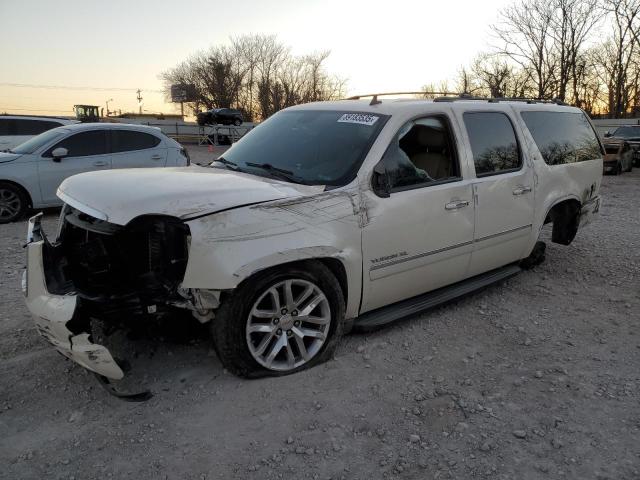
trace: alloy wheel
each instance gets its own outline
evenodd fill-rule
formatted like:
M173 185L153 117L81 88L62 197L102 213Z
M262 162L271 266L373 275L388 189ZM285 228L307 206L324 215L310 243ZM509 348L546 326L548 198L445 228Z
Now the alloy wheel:
M262 366L271 370L286 371L300 367L310 361L321 349L327 340L331 323L331 311L329 300L319 287L313 283L302 279L288 279L274 284L261 294L251 308L246 325L246 339L249 350L254 359Z
M0 219L2 220L9 221L15 218L21 210L22 206L22 201L16 192L7 188L0 188Z

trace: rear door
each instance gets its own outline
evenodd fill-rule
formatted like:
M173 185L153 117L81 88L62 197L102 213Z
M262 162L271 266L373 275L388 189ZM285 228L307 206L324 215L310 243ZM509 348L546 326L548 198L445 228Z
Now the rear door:
M167 150L160 138L154 135L144 132L132 130L122 130L111 130L111 141L112 163L113 168L165 167L167 160Z
M469 277L520 260L530 252L524 252L530 244L534 211L534 185L533 170L521 147L516 125L510 109L459 112L461 122L465 127L469 147L472 152L476 178L473 183L475 214L474 246L470 264Z
M39 182L44 205L61 203L56 195L57 188L63 180L75 174L97 170L106 170L111 168L111 156L108 152L107 145L107 139L105 130L91 130L73 134L58 142L44 152L38 162ZM58 160L53 159L52 151L60 147L68 149L68 155Z

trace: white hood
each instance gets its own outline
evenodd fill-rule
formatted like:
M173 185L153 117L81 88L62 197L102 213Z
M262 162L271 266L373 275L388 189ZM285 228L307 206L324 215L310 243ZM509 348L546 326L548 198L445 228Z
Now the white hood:
M188 218L250 204L316 194L324 190L323 186L304 186L222 169L192 166L191 167L122 169L84 173L67 178L58 188L58 196L66 203L84 212L115 224L124 225L140 215L155 214L171 215L180 218Z

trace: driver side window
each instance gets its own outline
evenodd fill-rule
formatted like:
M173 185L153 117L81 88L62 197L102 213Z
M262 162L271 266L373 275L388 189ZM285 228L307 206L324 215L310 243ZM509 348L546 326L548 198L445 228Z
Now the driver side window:
M68 137L59 142L48 150L43 156L46 157L53 157L52 152L57 148L62 147L68 150L68 157L78 157L85 156L102 155L107 153L106 135L104 130L93 130L75 134Z
M399 131L389 146L382 159L388 183L388 187L391 192L455 180L460 178L460 169L449 125L445 117L441 116L419 118L406 123Z

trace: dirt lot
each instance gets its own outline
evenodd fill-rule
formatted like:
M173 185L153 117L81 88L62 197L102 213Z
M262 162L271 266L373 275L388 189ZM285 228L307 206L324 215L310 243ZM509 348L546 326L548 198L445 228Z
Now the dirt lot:
M145 403L128 403L109 396L86 371L61 357L38 336L22 300L19 283L23 261L24 224L2 225L0 348L0 477L10 479L216 479L376 479L381 478L640 479L640 173L603 179L604 205L598 222L581 231L571 247L549 245L546 263L499 285L376 333L347 336L330 363L290 377L247 381L225 373L212 350L205 330L191 329L183 338L138 344L135 349L147 375L135 381L149 385L155 396ZM55 212L44 222L48 232L54 230Z

